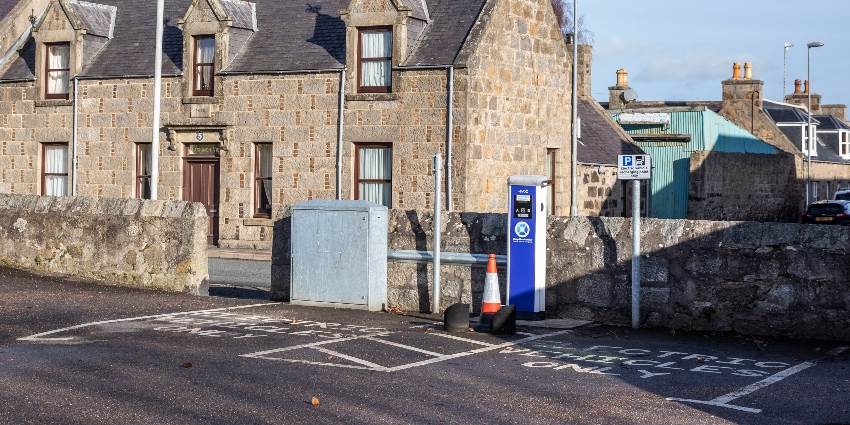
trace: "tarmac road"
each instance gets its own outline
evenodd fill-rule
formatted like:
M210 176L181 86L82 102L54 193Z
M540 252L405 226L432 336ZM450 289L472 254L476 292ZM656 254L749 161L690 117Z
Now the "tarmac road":
M0 269L0 424L254 424L327 423L432 424L436 423L707 424L850 424L850 353L837 343L761 340L750 338L591 326L567 330L524 328L515 336L502 338L474 333L446 334L429 321L413 317L342 310L307 308L256 300L176 295L91 285Z

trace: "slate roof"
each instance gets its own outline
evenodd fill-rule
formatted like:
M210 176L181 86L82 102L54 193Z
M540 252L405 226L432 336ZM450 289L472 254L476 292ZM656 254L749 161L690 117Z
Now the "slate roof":
M595 100L587 98L579 98L579 115L581 119L581 138L579 142L577 154L577 161L581 163L594 164L617 165L618 155L639 154L645 153L638 146L634 144L629 136L619 125L615 123Z
M87 34L103 37L111 38L113 34L113 25L117 9L115 6L111 6L83 1L71 0L69 3L74 12L81 20L87 29Z
M21 0L0 0L0 19L5 18L8 14L17 4Z
M808 119L808 115L805 109L803 108L792 105L765 99L764 102L764 109L774 122L779 123L807 123ZM818 125L817 121L813 116L813 123Z
M233 19L232 25L238 28L254 30L256 25L254 11L255 7L255 3L239 0L219 0L219 3L222 7L227 15Z
M818 126L818 130L850 130L850 125L832 116L828 115L815 115L814 118L821 124Z
M444 65L453 64L470 31L477 20L487 0L427 0L430 12L431 22L426 28L414 50L404 62L404 66L429 65Z
M307 3L294 0L254 0L258 30L223 73L249 73L333 69L343 68L345 61L345 25L339 16L339 11L349 6L350 0L313 0ZM93 62L85 67L80 75L86 77L148 76L153 74L154 33L155 0L96 0L100 4L118 7L113 40L109 41ZM411 41L411 53L402 65L452 65L487 0L425 0L431 20L417 41ZM177 26L177 21L183 17L192 0L165 0L166 25L163 52L163 75L175 75L182 73L182 33ZM0 80L34 79L34 57L27 57L34 52L25 48L20 56L2 76ZM235 8L234 21L246 26L243 2L238 0L221 0L223 9ZM0 0L0 8L7 3L14 5L14 0ZM407 0L415 10L415 2L420 0Z

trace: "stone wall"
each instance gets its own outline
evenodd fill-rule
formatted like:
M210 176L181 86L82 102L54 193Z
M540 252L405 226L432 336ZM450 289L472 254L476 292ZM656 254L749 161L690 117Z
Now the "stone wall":
M579 164L578 169L579 190L578 194L579 214L583 216L606 216L621 217L626 214L625 195L625 185L618 180L618 167L611 165L601 165Z
M846 266L850 249L850 231L841 227L772 223L721 222L649 219L642 222L642 291L643 303L641 319L645 326L687 330L732 331L748 334L850 340L850 291L847 287L850 271ZM631 229L630 220L621 218L550 218L548 243L547 314L554 317L566 317L622 324L630 322L630 281ZM505 215L497 214L454 213L443 216L443 251L505 254ZM390 306L413 311L428 311L431 284L429 266L422 264L391 262L388 269L389 283L388 301ZM389 227L389 249L431 250L431 216L428 212L392 211ZM485 269L477 267L445 266L443 270L443 305L471 301L479 309ZM499 272L504 295L504 271Z
M208 268L206 251L207 245L207 215L202 205L176 201L143 201L132 199L96 199L87 197L63 198L2 194L0 198L0 266L57 274L129 287L201 294L207 293Z
M795 157L787 154L775 155L697 151L691 154L689 188L688 218L695 220L779 221L795 221L799 220L800 206L803 201L802 186L797 178L795 170Z

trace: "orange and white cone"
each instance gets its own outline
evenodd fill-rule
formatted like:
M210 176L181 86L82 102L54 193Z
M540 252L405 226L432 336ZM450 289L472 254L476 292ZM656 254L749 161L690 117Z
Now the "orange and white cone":
M486 274L482 308L481 312L484 314L493 314L498 312L501 307L501 299L499 287L495 254L490 254L489 256Z

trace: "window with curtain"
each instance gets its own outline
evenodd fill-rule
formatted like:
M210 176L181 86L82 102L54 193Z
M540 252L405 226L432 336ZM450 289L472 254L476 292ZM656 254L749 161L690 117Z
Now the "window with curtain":
M554 209L555 189L556 165L556 156L559 149L547 149L546 166L546 176L550 182L547 188L547 192L546 207L549 215L554 215L555 213Z
M43 195L50 196L68 196L68 147L64 144L45 144L43 147L43 158L42 189Z
M45 84L45 99L68 99L69 95L70 67L70 43L53 43L46 45Z
M372 93L387 93L391 90L392 44L392 31L388 28L378 28L374 29L360 29L359 72L359 92Z
M357 146L356 153L357 178L355 183L357 199L371 202L380 205L391 207L392 201L392 149L390 145L383 145L366 144Z
M272 180L273 146L271 143L255 144L255 217L262 218L270 218L272 210Z
M214 73L215 51L215 36L195 36L194 70L193 95L198 96L213 96L214 92Z
M850 137L848 136L848 132L840 132L840 153L842 156L846 156L850 155Z
M136 172L137 190L137 197L141 199L151 199L151 157L152 153L151 144L147 143L141 144L137 144L137 154L136 158L137 162Z

